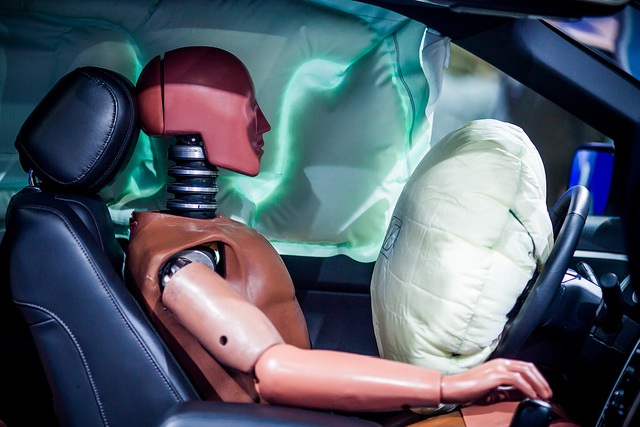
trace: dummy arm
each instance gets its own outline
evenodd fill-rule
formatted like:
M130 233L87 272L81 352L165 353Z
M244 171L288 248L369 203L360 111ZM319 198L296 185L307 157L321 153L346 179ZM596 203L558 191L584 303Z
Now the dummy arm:
M354 411L390 411L413 407L435 407L442 403L469 403L490 395L499 385L517 388L527 397L548 399L552 391L534 366L528 363L502 359L492 361L463 373L441 378L439 372L410 365L373 357L326 350L306 350L285 344L275 328L262 312L238 293L219 275L203 264L193 262L177 271L167 283L162 298L164 303L186 329L190 331L216 360L234 369L255 375L257 389L262 399L267 403L331 410Z

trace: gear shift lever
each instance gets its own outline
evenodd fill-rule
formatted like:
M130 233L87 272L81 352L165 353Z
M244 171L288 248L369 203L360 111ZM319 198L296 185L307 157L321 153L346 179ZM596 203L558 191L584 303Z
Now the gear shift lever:
M606 315L598 321L604 333L613 333L617 331L620 325L622 317L624 313L624 306L622 293L618 278L614 273L605 273L600 280L600 286L602 290L603 300L606 307Z
M547 427L550 425L552 418L552 410L551 405L541 400L533 399L524 399L518 406L510 425L510 427Z

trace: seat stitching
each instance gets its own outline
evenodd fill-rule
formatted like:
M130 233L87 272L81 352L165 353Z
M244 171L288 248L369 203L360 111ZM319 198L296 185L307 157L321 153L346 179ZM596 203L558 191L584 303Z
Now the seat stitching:
M31 303L14 300L14 302L18 305L24 306L37 309L46 313L50 316L63 328L74 343L77 350L80 356L91 385L101 416L105 425L109 426L102 402L95 384L91 370L87 362L83 351L72 331L67 326L55 313L39 305Z
M85 247L80 240L66 218L57 210L52 208L35 205L26 204L17 209L29 209L45 211L57 216L61 219L67 229L71 234L89 263L95 275L98 279L103 289L107 294L113 305L119 314L121 319L128 329L133 335L141 348L160 376L176 399L176 401L182 401L174 387L170 383L164 374L159 368L156 362L134 329L123 314L121 309L114 299L112 294L106 285L104 280L101 274L99 274L92 259L89 257Z
M57 197L58 201L59 199L68 203L72 203L76 204L80 206L90 213L91 220L94 226L97 231L97 237L103 250L106 249L105 243L102 237L103 237L94 215L88 207L84 204L77 200L72 199L63 197Z

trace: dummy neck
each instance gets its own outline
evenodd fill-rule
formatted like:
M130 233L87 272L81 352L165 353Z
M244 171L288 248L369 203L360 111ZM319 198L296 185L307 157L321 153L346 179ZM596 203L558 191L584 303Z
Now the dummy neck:
M168 175L175 180L167 185L167 191L175 197L167 200L166 206L170 213L182 216L201 219L210 219L215 217L217 206L216 198L218 191L217 181L218 175L218 169L207 162L203 147L203 143L200 135L181 135L176 137L176 143L169 147L168 158L175 164L168 168Z

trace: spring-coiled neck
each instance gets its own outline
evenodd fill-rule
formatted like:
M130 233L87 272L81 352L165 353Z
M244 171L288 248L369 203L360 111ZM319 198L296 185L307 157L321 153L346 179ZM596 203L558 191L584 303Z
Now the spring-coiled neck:
M168 175L176 180L167 185L167 191L174 195L174 199L167 199L166 208L172 213L193 218L209 219L215 217L217 206L216 198L218 191L217 181L218 169L206 161L202 140L199 135L184 135L176 137L176 144L169 146L168 157L175 165L168 167Z

